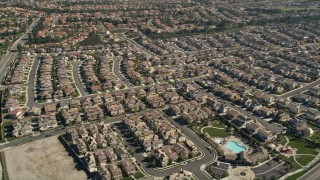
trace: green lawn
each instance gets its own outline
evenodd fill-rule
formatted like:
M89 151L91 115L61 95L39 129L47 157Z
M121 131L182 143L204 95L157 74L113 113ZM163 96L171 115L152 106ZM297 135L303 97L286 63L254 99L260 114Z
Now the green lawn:
M201 133L201 130L204 126L200 124L195 125L191 126L191 129L196 133Z
M308 171L302 171L298 173L288 177L288 178L285 179L287 180L296 180L306 173Z
M213 127L224 128L226 127L225 124L222 123L222 122L215 120L214 121L213 120L211 124Z
M291 146L293 148L297 148L297 154L310 154L317 155L318 153L315 147L310 144L297 139L291 138L290 139L289 146Z
M0 53L5 53L7 49L4 47L0 47Z
M281 138L278 143L282 145L285 145L287 141L285 137L286 136L281 136Z
M137 172L134 176L135 179L142 179L144 176L144 174L140 172Z
M320 131L318 130L314 132L314 134L310 137L310 141L311 140L318 143L320 142Z
M205 128L204 127L203 132L209 133L208 134L212 137L225 137L229 136L229 134L226 130L222 129L218 129L209 127Z
M320 129L319 127L312 124L308 122L309 123L307 123L310 128L315 129Z
M314 156L302 155L298 155L297 154L296 159L301 165L305 166L312 161L315 157Z

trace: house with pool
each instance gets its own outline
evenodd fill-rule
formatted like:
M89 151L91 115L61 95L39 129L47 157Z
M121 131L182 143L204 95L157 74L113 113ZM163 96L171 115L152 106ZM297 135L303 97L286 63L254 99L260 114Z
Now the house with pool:
M248 146L250 145L244 143L241 139L232 136L232 137L225 138L224 141L216 141L217 144L220 149L223 153L223 155L218 159L221 161L228 162L232 164L253 165L266 160L268 159L268 150L261 146Z

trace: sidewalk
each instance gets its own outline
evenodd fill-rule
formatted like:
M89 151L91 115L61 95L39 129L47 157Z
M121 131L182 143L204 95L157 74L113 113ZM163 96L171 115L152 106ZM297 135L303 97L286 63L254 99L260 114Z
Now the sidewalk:
M309 168L318 161L319 161L320 157L320 152L316 157L316 158L311 161L308 165L304 166L303 167L299 169L289 173L281 177L279 180L283 180L287 178L288 177L300 172L305 170Z

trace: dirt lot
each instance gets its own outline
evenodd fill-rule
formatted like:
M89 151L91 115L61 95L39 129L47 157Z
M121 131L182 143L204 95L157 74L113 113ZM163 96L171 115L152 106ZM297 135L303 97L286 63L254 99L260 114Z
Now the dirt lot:
M75 166L72 156L68 156L68 153L63 146L59 141L57 136L54 137L52 137L15 147L5 151L5 157L7 164L7 170L9 179L16 180L60 180L64 179L73 180L81 180L88 179L84 171L78 171Z

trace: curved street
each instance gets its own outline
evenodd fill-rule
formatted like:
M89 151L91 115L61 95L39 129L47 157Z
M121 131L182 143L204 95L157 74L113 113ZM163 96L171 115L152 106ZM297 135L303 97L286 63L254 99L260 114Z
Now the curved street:
M174 167L161 170L150 167L150 164L144 160L145 158L143 155L143 153L139 151L135 145L131 144L133 142L131 136L126 137L124 133L126 132L120 130L122 129L118 127L117 126L116 131L118 134L122 134L123 140L123 142L127 145L131 152L134 152L134 156L137 161L146 173L150 175L158 177L167 176L173 173L180 171L181 169L189 171L193 173L197 178L202 180L206 179L210 179L200 168L204 165L205 165L212 162L216 159L217 156L215 152L210 152L207 145L196 135L190 130L186 127L174 121L171 117L167 116L166 117L169 121L183 132L187 138L194 142L197 147L202 151L203 155L202 157L197 158L193 161L185 163L182 163L182 165L178 165Z
M80 61L70 61L70 62L72 66L72 76L77 89L79 91L80 95L80 96L87 95L88 95L88 93L85 88L83 83L81 81L79 73L79 67L81 63Z
M124 76L121 72L120 67L122 59L122 57L113 57L113 72L116 77L123 83L124 83L126 87L132 87L132 85L129 80L125 77Z

